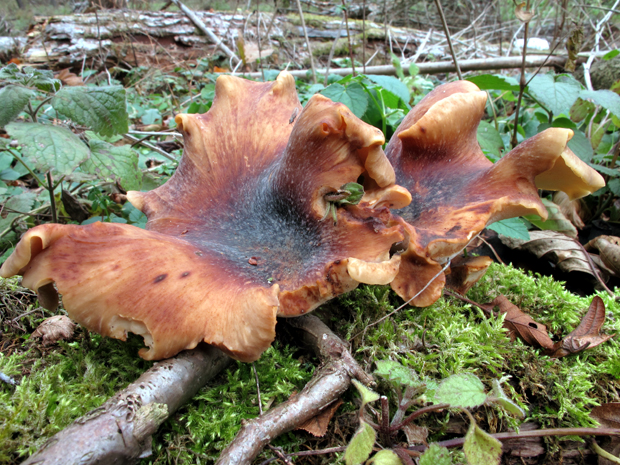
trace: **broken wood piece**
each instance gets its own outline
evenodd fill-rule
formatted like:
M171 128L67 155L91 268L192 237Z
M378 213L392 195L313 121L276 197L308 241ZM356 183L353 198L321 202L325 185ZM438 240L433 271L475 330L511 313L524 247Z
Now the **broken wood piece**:
M53 465L65 465L78 464L82 465L107 463L124 464L134 463L140 458L149 456L151 452L151 436L163 422L188 400L207 382L227 366L231 359L216 348L202 344L195 349L183 352L174 358L157 363L125 389L119 392L100 407L86 414L48 440L39 451L32 455L24 464Z
M362 370L348 350L344 342L337 336L318 318L312 315L307 315L287 320L290 325L302 331L302 339L309 344L318 355L323 363L323 367L315 373L312 379L299 394L268 411L263 415L244 424L235 438L221 454L215 465L239 465L250 464L266 445L278 436L299 426L319 414L348 389L352 378L356 378L366 384L372 384L372 378Z
M238 62L241 60L237 57L235 53L223 43L222 39L220 39L196 16L192 10L185 5L179 0L171 0L177 7L183 11L190 20L218 47L230 58L235 60Z

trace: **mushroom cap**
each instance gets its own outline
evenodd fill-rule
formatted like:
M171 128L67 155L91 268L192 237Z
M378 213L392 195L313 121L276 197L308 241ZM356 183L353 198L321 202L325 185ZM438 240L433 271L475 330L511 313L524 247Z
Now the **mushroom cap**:
M566 144L573 134L570 129L550 128L522 143L494 164L485 157L477 141L477 127L484 114L487 96L472 83L465 81L457 81L439 86L425 97L404 119L386 149L386 154L394 167L397 183L409 190L412 196L411 204L397 212L401 217L409 235L409 248L402 257L399 274L391 284L394 290L406 300L412 299L435 275L440 275L411 303L418 306L428 306L440 297L445 281L441 264L460 250L489 223L512 217L533 214L546 218L547 212L538 195L538 188L566 190L573 198L585 195L605 185L602 177L573 154Z
M282 72L275 82L258 83L224 75L217 80L214 105L205 115L180 115L175 118L185 141L185 151L177 170L166 184L150 192L128 192L128 199L148 216L147 230L119 224L100 223L84 226L47 224L29 230L0 270L2 276L24 274L24 286L53 293L50 283L55 282L69 316L90 329L110 337L124 339L128 331L142 335L148 348L139 352L144 359L167 358L204 340L242 361L256 360L275 338L276 315L294 316L309 312L328 299L357 287L359 282L387 283L396 275L400 256L390 257L390 247L404 239L402 226L391 221L389 205L404 206L410 199L394 182L394 172L381 149L384 139L380 131L356 118L346 107L317 94L311 99L293 124L288 123L293 112L301 110L291 75ZM323 196L363 176L368 183L368 197L358 205L337 209L337 222L321 220L328 206Z

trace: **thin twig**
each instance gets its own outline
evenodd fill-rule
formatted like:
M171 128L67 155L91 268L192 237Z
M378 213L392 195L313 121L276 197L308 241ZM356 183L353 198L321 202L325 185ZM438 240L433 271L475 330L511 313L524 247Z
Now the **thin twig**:
M158 153L173 162L178 162L173 156L158 147L147 142L134 137L129 134L126 134L123 136L133 142L138 142L142 145Z
M446 37L456 70L459 79L463 79L461 71L458 62L453 46L449 30L444 14L441 4L440 0L435 0L436 5L440 16Z
M366 30L365 26L366 16L366 0L363 0L363 4L362 6L363 10L362 35L362 57L363 69L363 73L366 74L365 50L366 44Z
M51 212L53 224L58 222L54 192L54 186L51 173L51 170L46 173L48 184L48 188L50 199Z
M311 46L306 27L302 8L301 5L300 0L296 0L297 5L301 23L307 47L309 54L311 69L312 71L313 83L317 84L317 75L314 62Z
M255 377L256 384L257 390L257 395L259 410L259 414L262 415L263 413L261 397L259 380L257 372L255 363L253 361L252 365Z
M344 15L339 25L337 34L335 39L330 50L330 51L326 67L325 74L324 85L327 86L328 82L328 78L332 60L335 52L335 49L341 34L341 30L344 23Z
M343 12L345 23L348 41L349 49L349 54L351 62L352 71L352 75L354 78L356 74L355 69L354 57L353 53L353 49L350 32L348 24L348 17L347 8L344 0L342 0Z
M528 39L529 21L526 21L524 28L524 41L522 53L522 62L520 79L519 86L520 87L519 92L517 103L515 108L514 127L513 135L511 139L511 144L512 148L516 147L518 142L517 138L519 122L519 112L522 100L526 85L525 74L525 67L527 52L528 43ZM529 10L529 0L527 0L527 4L526 9Z
M481 236L478 237L490 248L494 255L497 260L503 265L506 265L497 253L493 246Z
M41 180L28 165L21 158L16 152L11 149L6 150L13 155L16 160L24 166L37 182L40 186L47 188L47 187L46 183Z

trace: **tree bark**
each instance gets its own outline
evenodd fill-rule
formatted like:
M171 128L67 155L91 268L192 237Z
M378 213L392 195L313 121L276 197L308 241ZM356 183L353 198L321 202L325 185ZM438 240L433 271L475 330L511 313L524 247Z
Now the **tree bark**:
M140 458L149 456L151 452L151 436L163 422L188 400L209 380L227 366L231 359L216 348L202 344L193 350L184 352L174 358L157 363L133 383L110 399L100 407L90 412L48 440L40 450L23 463L25 464L50 465L81 465L134 464Z

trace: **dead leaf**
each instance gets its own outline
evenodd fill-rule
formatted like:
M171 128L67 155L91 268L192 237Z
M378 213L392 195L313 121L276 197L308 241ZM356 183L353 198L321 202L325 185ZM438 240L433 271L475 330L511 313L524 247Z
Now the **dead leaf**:
M72 220L76 221L80 223L89 218L90 214L86 206L82 204L79 200L68 191L63 189L61 192L61 200L65 210Z
M560 232L575 239L579 233L573 224L563 213L558 205L553 202L543 198L541 200L547 210L548 216L546 220L542 220L540 216L535 214L523 216L530 222L541 230L550 230Z
M577 229L581 229L585 227L584 220L591 215L586 205L580 199L570 200L567 194L561 191L557 191L553 197L553 201L560 209L562 213Z
M555 231L530 231L530 241L526 240L501 236L500 239L503 244L511 248L525 250L531 252L539 258L545 257L557 265L559 269L565 272L576 271L580 271L595 276L594 271L590 265L586 253L580 244L574 239ZM606 269L596 266L596 270L600 273L603 281L607 281L609 277L609 273ZM591 255L592 259L596 255Z
M491 313L496 305L500 312L505 314L504 325L509 331L508 336L514 341L518 335L525 343L534 347L540 347L550 349L554 346L553 341L548 337L546 326L536 322L515 305L510 302L504 295L500 295L491 302L481 306Z
M316 437L322 437L326 434L330 420L338 408L344 402L340 399L338 399L325 408L320 414L307 421L296 428L304 430Z
M36 330L32 333L32 337L41 337L43 342L45 345L54 343L60 340L70 339L73 335L76 326L66 315L56 315L58 316L51 317L42 322Z
M415 425L411 423L407 423L409 424L404 425L402 429L403 429L407 438L408 446L412 447L419 444L429 445L427 444L428 432L428 428Z
M84 86L85 84L81 77L72 72L68 69L64 69L55 75L55 78L60 80L63 85L70 86Z
M532 9L528 11L524 8L526 8L526 3L524 2L519 4L518 4L515 9L515 16L521 21L525 23L528 23L534 17L534 13Z
M596 347L615 335L601 335L600 331L605 319L605 305L600 297L596 296L593 299L588 311L581 321L578 327L562 340L556 343L546 354L554 358L558 358L573 354L578 353L586 349Z
M590 416L600 423L603 427L607 428L611 428L620 429L620 402L612 402L614 403L609 403L596 407L591 411Z
M464 296L470 288L483 276L490 265L494 261L489 257L485 256L458 257L453 260L450 268L450 272L446 277L446 286Z
M620 238L615 236L602 235L588 242L584 247L589 251L594 249L599 251L599 255L605 266L613 272L616 276L620 276Z

